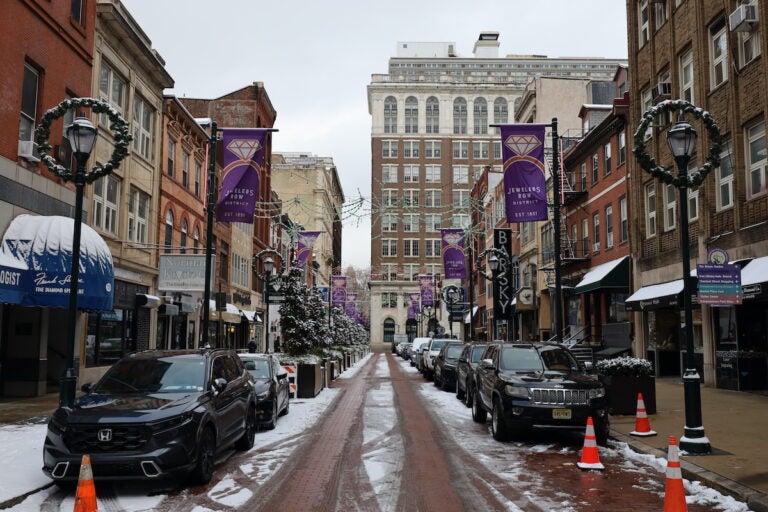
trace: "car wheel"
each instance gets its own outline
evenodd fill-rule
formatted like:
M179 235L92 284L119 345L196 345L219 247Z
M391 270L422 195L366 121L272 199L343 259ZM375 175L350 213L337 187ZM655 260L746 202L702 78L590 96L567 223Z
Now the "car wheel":
M472 403L472 418L474 422L479 423L485 423L487 416L487 411L485 410L480 402L479 393L475 390L472 394L473 398Z
M286 400L286 403L284 409L281 411L280 416L284 416L288 414L289 413L290 403L290 398L289 396Z
M607 446L610 430L610 422L607 416L603 419L597 419L594 425L595 429L595 433L596 443L601 446Z
M270 420L264 425L267 430L275 429L278 415L277 404L277 397L272 402L272 409L271 413Z
M473 399L473 387L468 379L465 383L465 392L464 403L467 408L472 407Z
M455 391L456 397L458 400L462 400L465 396L465 392L462 392L459 384L460 380L457 376L455 383Z
M255 440L256 422L256 412L254 406L249 406L245 422L245 429L241 438L235 443L235 448L241 451L246 451L252 448Z
M215 449L215 436L213 430L209 427L204 430L198 449L197 461L192 474L192 479L198 484L206 484L210 482L213 476Z
M509 430L506 425L499 400L496 398L493 403L492 414L492 434L494 439L498 441L504 441L508 439L509 435Z
M441 386L444 391L450 391L450 381L446 380L441 380Z

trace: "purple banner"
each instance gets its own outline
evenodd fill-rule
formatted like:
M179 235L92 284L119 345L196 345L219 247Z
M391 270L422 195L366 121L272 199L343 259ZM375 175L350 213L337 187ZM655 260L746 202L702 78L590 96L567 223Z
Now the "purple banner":
M306 264L308 257L312 252L314 244L321 232L319 231L304 231L298 233L298 242L296 258L298 267L303 268Z
M358 293L353 292L348 292L346 297L345 310L347 316L354 319L357 315L357 306L356 301Z
M517 124L515 125L501 125L502 153L503 159L505 204L506 208L506 221L516 223L548 219L544 159L545 124Z
M430 307L434 306L434 283L433 276L429 275L421 275L418 276L420 288L421 302L422 307Z
M222 222L240 222L252 224L256 202L259 195L260 174L264 169L265 146L268 129L243 129L229 128L223 130L223 177L219 197L215 208L216 220Z
M416 319L420 311L419 303L420 297L420 292L410 292L409 295L409 301L407 313L407 319Z
M466 272L463 229L457 228L448 228L446 229L441 229L443 265L445 278L450 279L466 279Z
M345 306L347 293L346 287L347 287L347 276L332 276L331 281L331 307L336 305L341 306Z

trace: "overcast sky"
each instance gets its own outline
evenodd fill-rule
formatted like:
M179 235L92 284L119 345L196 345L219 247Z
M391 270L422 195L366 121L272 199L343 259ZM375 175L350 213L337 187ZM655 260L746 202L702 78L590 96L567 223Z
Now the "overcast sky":
M372 75L387 73L388 58L395 56L397 41L454 42L460 57L470 57L480 31L500 31L500 54L537 54L552 57L588 57L627 58L625 1L619 0L395 0L374 3L367 0L204 0L122 0L167 64L167 69L176 82L172 92L180 97L215 98L258 81L263 82L277 113L272 151L302 151L334 158L347 201L370 197L370 127L366 91ZM343 231L343 264L362 268L370 265L370 220L365 214L347 218Z

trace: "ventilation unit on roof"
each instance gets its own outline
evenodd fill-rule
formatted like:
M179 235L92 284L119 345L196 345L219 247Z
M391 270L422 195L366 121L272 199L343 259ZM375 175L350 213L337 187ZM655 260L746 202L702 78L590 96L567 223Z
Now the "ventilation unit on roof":
M729 17L729 27L731 31L742 31L747 32L752 29L752 25L757 23L757 5L743 4L737 7Z

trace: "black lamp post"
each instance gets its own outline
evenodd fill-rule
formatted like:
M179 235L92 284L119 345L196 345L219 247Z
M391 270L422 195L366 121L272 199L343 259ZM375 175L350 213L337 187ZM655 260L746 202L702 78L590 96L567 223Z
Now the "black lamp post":
M691 298L689 237L688 216L688 191L687 168L697 140L697 133L690 124L684 121L679 121L667 132L667 141L678 168L679 186L680 218L680 241L682 260L683 281L684 333L686 340L686 368L683 376L686 423L684 429L684 434L679 443L681 449L691 454L707 454L711 452L711 447L702 424L700 377L695 365L694 350L694 340Z
M74 359L77 318L77 299L79 284L79 268L82 222L83 199L84 189L87 179L85 168L96 140L97 128L81 113L66 130L67 137L71 144L76 162L76 171L73 176L73 182L75 186L75 194L74 225L72 247L72 257L70 279L70 288L68 308L68 328L65 359L66 368L60 383L60 405L73 406L76 390L76 374L74 366Z
M271 257L267 257L262 261L264 273L264 290L265 306L264 329L265 347L264 351L269 353L269 299L272 277L272 272L274 268L274 261Z
M453 330L452 328L453 320L452 316L455 310L455 304L459 301L461 297L461 293L459 289L455 287L452 287L447 290L446 297L448 303L449 327L450 337L453 338Z

